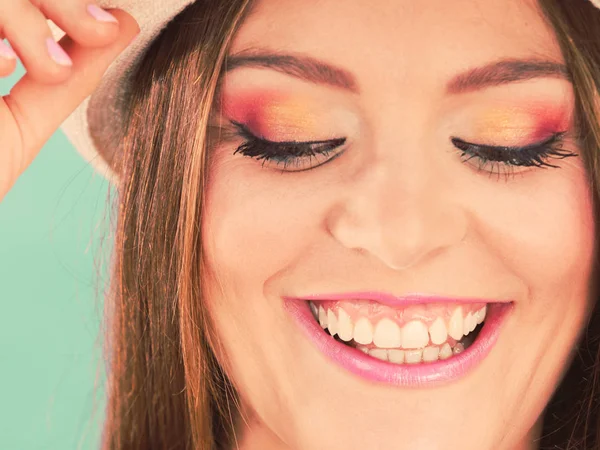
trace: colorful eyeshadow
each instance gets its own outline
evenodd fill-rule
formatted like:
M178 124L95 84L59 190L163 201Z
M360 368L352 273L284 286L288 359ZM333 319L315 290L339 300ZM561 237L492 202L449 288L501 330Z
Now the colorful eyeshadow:
M569 127L571 118L566 109L555 107L535 107L531 108L500 108L487 111L476 121L473 134L483 139L506 145L518 145L542 141L556 133L564 131Z
M222 104L224 113L230 120L244 124L251 132L261 137L278 140L293 139L300 134L308 135L318 131L318 122L319 112L324 107L316 104L314 100L296 95L285 95L277 93L261 93L260 95L250 94L229 99L225 98Z

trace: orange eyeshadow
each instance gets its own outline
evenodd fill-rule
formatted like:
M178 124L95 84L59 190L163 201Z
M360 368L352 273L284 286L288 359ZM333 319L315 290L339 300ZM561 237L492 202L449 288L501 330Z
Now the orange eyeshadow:
M318 131L319 123L319 118L322 114L323 106L316 103L314 99L295 95L285 95L277 93L262 93L250 94L233 98L224 98L222 104L224 113L229 119L243 124L253 133L260 137L276 140L292 140L301 133L305 134Z
M474 129L475 135L494 141L499 141L505 145L520 145L526 142L534 142L546 139L555 133L565 131L569 124L570 119L564 110L555 108L540 108L529 109L520 108L508 109L493 109L486 112L475 122Z

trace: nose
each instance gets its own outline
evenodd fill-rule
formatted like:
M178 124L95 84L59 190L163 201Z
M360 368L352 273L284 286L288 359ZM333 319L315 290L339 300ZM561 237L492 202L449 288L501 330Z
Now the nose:
M327 219L327 226L330 233L337 241L347 248L369 253L394 270L405 269L464 240L467 228L467 218L464 209L446 181L446 177L426 168L400 169L394 166L381 164L377 167L366 168L350 182L343 197L330 209Z

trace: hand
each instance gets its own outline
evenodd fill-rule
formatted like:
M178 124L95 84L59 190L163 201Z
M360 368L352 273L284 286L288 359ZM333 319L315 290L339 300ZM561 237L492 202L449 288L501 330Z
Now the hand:
M106 69L127 46L139 32L138 23L128 14L119 10L104 11L98 7L89 7L86 0L0 0L0 78L11 74L16 66L16 58L11 57L11 53L19 57L27 73L0 102L0 200L4 197L24 170L28 167L44 144L60 125L97 86ZM66 37L56 44L45 19L50 19L66 32ZM4 37L11 45L13 50L3 42ZM94 18L94 14L102 20Z

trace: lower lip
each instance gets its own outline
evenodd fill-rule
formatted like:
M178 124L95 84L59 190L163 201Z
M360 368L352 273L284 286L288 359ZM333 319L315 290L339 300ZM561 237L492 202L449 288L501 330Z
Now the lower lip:
M436 362L413 364L395 364L375 359L356 349L339 342L322 329L313 316L307 301L296 299L284 299L284 304L286 308L310 340L331 360L345 369L367 380L395 385L412 387L437 385L447 383L461 378L477 366L490 352L497 340L502 325L512 307L512 303L502 303L488 304L488 310L484 324L477 338L465 351L446 360L440 360Z

